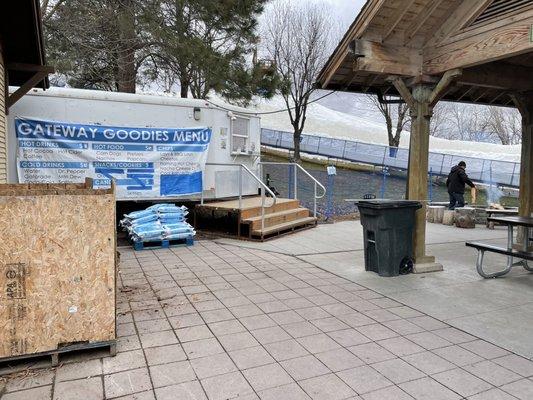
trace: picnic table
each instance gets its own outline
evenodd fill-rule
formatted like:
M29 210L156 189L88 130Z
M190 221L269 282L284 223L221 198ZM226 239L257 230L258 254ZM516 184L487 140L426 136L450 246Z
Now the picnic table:
M490 220L491 217L506 216L518 216L518 208L504 209L486 208L485 211L486 212L488 217L486 225L488 229L494 229L496 223Z
M478 256L476 264L477 271L483 278L493 278L505 275L515 266L521 266L528 271L533 272L533 267L528 266L528 261L533 261L533 253L529 249L531 238L530 230L533 228L533 218L529 217L515 216L508 216L504 217L492 217L488 218L489 222L508 226L508 234L507 247L505 248L478 242L467 242L466 246L478 249ZM507 265L505 269L494 273L486 273L483 269L483 264L485 252L490 252L507 256ZM523 241L520 245L521 249L515 249L514 236L514 227L525 227ZM518 258L521 260L514 263L514 258Z

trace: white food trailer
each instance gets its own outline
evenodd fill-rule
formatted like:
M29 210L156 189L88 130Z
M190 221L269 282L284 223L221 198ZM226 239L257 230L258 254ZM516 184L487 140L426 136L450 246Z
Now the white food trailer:
M95 178L95 182L109 183L115 171L127 173L127 179L117 179L118 184L136 179L144 185L159 187L158 167L162 170L194 165L203 180L203 193L205 198L224 198L238 196L240 168L234 165L243 164L255 173L258 169L260 154L260 118L245 109L222 103L195 99L183 99L169 96L121 93L76 89L52 88L48 90L33 89L10 109L8 120L8 182L65 182L82 181L87 176ZM154 200L169 199L192 200L200 198L200 193L176 194L141 190L121 191L119 186L117 200ZM258 194L258 185L245 171L242 175L243 195ZM158 138L179 137L190 142L158 143ZM204 143L193 138L204 138L207 131L210 139ZM124 163L137 169L120 170ZM108 169L93 169L94 164ZM122 141L121 132L129 138ZM205 148L205 155L197 155ZM54 174L46 174L54 168ZM165 156L168 163L163 166Z

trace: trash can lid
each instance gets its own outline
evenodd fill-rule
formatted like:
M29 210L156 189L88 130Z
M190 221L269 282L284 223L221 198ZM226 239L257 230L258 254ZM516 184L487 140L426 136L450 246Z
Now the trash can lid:
M418 209L422 207L421 203L417 201L407 200L364 200L356 203L357 206L360 207L376 209L406 208L414 208Z

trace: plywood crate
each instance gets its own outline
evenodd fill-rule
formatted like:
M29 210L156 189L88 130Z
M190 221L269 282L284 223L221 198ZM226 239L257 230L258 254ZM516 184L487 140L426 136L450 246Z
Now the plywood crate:
M0 359L45 353L67 348L73 344L90 347L95 343L112 342L116 336L115 317L116 271L115 195L114 188L107 190L92 190L92 182L88 179L85 184L0 184Z

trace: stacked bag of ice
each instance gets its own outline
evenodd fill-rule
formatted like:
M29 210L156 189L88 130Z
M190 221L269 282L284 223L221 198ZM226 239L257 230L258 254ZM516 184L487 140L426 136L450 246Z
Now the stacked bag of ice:
M191 225L186 222L186 218L188 211L186 207L182 206L179 207L173 204L156 204L144 210L134 212L124 215L124 219L120 223L123 228L127 231L132 241L137 242L150 242L163 240L192 239L196 233Z

